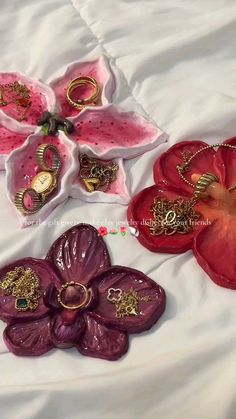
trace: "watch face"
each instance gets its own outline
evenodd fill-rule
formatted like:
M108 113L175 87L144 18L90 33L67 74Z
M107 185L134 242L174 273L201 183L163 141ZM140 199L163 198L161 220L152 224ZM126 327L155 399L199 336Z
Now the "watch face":
M54 178L51 172L42 171L34 177L31 183L31 187L38 193L40 194L50 190L52 187L54 183Z

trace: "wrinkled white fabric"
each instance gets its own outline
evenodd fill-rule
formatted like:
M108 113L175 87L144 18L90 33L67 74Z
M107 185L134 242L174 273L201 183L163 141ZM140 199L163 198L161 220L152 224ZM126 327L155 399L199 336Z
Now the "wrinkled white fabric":
M5 419L158 419L236 419L236 378L234 367L236 360L236 292L217 287L198 266L191 252L177 256L151 253L141 246L130 234L126 236L108 236L106 240L114 263L133 267L143 271L165 288L167 295L167 309L160 322L150 332L131 337L129 353L119 361L113 363L80 356L75 349L66 351L55 350L40 358L18 358L8 352L1 338L0 349L0 418ZM106 53L111 60L118 82L115 101L126 110L134 109L148 115L163 129L170 134L169 145L181 140L201 139L213 142L235 135L236 94L235 37L236 4L234 0L133 0L0 0L1 54L0 71L18 70L47 82L62 73L61 69L77 59L88 59L92 54ZM69 226L62 223L73 221L89 222L98 227L109 221L125 221L126 207L118 205L95 204L91 205L71 199L51 213L49 221L57 220L58 224L51 227L46 225L20 230L14 211L6 198L4 176L1 172L0 177L1 204L0 209L0 265L25 256L44 257L49 245ZM132 195L152 183L152 165L158 155L168 147L166 143L157 149L127 163L126 167L131 177ZM0 332L4 331L4 323L0 323Z

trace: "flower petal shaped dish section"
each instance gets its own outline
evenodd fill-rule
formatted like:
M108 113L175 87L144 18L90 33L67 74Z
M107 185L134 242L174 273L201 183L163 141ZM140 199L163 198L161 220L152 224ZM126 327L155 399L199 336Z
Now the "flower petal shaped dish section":
M77 170L77 164L76 157L78 153L76 144L69 140L67 136L62 131L58 137L41 135L40 133L29 136L26 143L20 148L11 153L6 163L6 173L8 196L15 207L15 197L17 192L22 188L29 188L30 185L34 177L41 172L36 159L37 148L43 144L52 144L58 149L61 159L62 164L58 179L57 187L48 200L36 214L24 215L21 212L17 211L21 225L24 226L30 225L45 219L56 206L63 202L69 196L70 186Z
M27 138L30 133L28 130L24 131L24 127L20 129L17 127L15 132L14 128L15 130L14 122L12 125L8 120L6 124L4 115L0 115L0 136L1 140L0 145L0 170L5 170L5 164L6 160L10 153L16 149L17 149L23 145ZM9 126L13 127L10 130Z
M81 177L79 170L73 182L71 189L70 196L73 198L78 198L84 201L89 202L102 202L111 203L128 204L130 200L130 195L128 187L128 178L125 170L124 163L123 159L117 158L112 160L112 164L113 163L117 165L118 169L114 179L104 191L102 190L96 189L91 192L86 189L85 182L89 182L89 178L84 180ZM85 147L81 146L80 149L80 155L84 154L84 153L88 154L89 150ZM99 163L108 165L111 161L111 160L106 160L96 159Z
M80 224L67 231L55 241L48 253L46 260L40 260L29 258L18 261L0 270L0 317L8 324L4 332L4 339L10 351L21 356L35 356L43 354L55 347L62 349L76 347L81 354L92 357L110 360L116 360L127 352L129 344L128 333L139 333L152 327L164 312L165 306L165 294L163 289L152 280L142 273L134 269L120 266L111 267L110 257L104 241L93 226ZM27 275L34 275L38 280L39 291L36 295L37 303L32 310L17 305L18 301L24 297L29 300L34 298L30 293L27 298L23 295L19 298L20 289L27 290Z
M93 109L89 108L85 109L74 121L76 131L72 134L72 138L81 145L86 145L94 156L108 159L120 157L127 159L135 157L154 148L158 145L167 140L167 136L159 128L143 117L133 112L125 112L112 105L109 105L101 107L97 107Z
M72 80L83 76L87 77L88 76L93 78L98 82L100 93L95 105L104 105L111 102L113 93L115 89L115 82L108 60L104 55L99 58L92 61L72 63L67 69L64 75L60 77L50 84L56 95L59 110L64 117L69 118L67 117L73 118L80 112L69 104L66 97L66 93L68 86ZM78 94L81 99L86 98L91 95L91 87L87 84L80 87Z
M34 80L18 72L16 73L0 73L0 112L4 114L9 121L14 120L16 128L22 125L30 130L34 130L38 119L43 112L47 110L53 112L55 109L56 99L53 90L48 86L39 81Z
M156 184L142 191L132 199L128 209L128 219L131 226L135 227L138 232L137 237L142 245L155 252L181 253L192 248L198 262L214 282L221 286L229 288L236 289L236 266L235 262L236 240L236 136L217 146L209 148L208 144L197 141L181 142L172 147L159 157L154 165L154 179ZM171 235L152 235L149 224L153 222L152 205L156 197L173 201L177 199L188 202L193 196L194 188L182 179L177 170L177 165L182 165L184 178L192 184L195 178L199 178L204 174L210 172L217 176L218 181L207 187L206 194L202 199L193 201L194 209L199 215L197 222L193 225L193 229L186 234L175 233ZM184 167L186 160L200 150L201 150L191 161L188 167ZM225 254L227 248L227 265L225 261Z
M142 116L132 112L125 112L110 104L116 85L115 80L108 61L105 56L89 61L72 63L59 78L51 82L49 87L20 73L0 73L0 134L2 139L0 149L0 170L6 168L8 195L12 203L19 186L21 197L16 199L16 206L20 213L20 221L22 226L26 226L36 222L43 221L56 206L63 202L69 196L89 202L101 202L127 204L130 200L129 187L129 180L124 168L123 159L132 158L152 149L167 140L167 135L153 123ZM59 151L62 155L62 168L59 185L54 193L47 197L47 203L42 205L41 198L35 195L33 190L30 199L34 201L34 214L29 215L19 202L23 193L22 188L29 187L32 177L38 174L38 168L34 160L35 146L42 143L58 144ZM119 167L104 178L98 178L91 176L87 179L80 177L80 153L86 153L91 157L106 165L110 162ZM52 138L58 136L58 140Z

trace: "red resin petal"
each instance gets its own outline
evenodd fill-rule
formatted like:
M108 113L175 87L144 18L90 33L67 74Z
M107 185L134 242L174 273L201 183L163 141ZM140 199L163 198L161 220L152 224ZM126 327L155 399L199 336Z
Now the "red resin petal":
M43 112L48 110L53 112L55 104L55 97L53 92L50 87L38 81L34 80L19 73L0 73L0 84L6 84L13 83L17 81L21 84L25 84L30 91L30 99L26 104L26 101L21 99L20 115L27 111L25 117L21 122L19 119L19 114L15 103L10 103L5 106L0 106L0 111L7 115L9 117L17 121L18 124L23 125L29 125L33 126L37 125L37 121L40 116ZM29 102L30 104L29 108L25 107Z
M123 356L127 352L129 344L127 334L123 332L117 330L111 329L100 323L96 320L89 314L85 315L86 326L86 330L77 347L80 353L87 356L109 360L116 360Z
M168 187L168 186L180 193L183 192L193 195L193 188L183 181L176 170L176 165L183 163L183 154L185 153L193 155L196 151L208 145L206 143L199 141L184 141L178 143L171 147L156 160L153 170L154 180L156 184L163 184ZM208 172L215 173L223 184L224 180L224 168L219 158L216 158L216 152L212 149L208 149L201 153L192 160L188 171L183 174L191 183L191 175L194 173L202 174Z
M159 196L168 199L184 198L184 193L181 195L162 186L154 185L143 190L133 198L128 208L127 216L130 227L133 227L137 230L138 234L137 238L143 246L154 252L169 253L181 253L191 249L193 238L196 233L195 230L185 235L181 234L175 234L168 236L164 235L154 236L150 234L150 230L147 224L150 220L153 220L153 216L150 210L153 204L155 197ZM187 200L190 197L185 195Z
M236 260L235 256L236 252L236 217L228 214L222 214L219 218L210 225L201 230L196 237L194 241L193 251L199 264L215 283L223 287L236 289Z
M79 224L65 232L64 234L57 239L48 252L47 259L52 262L57 269L63 279L64 282L74 281L83 284L88 284L89 280L110 267L110 257L105 243L102 238L98 236L97 230L92 226L85 224Z
M79 342L80 338L84 332L85 328L85 322L82 316L77 316L73 323L69 324L65 323L62 316L58 314L51 320L51 339L54 345L59 348L63 349L72 347Z
M61 285L59 277L57 276L53 267L48 261L38 259L30 258L25 258L12 263L5 267L0 270L0 282L5 278L6 273L12 270L17 267L31 268L38 276L40 280L41 298L40 296L39 304L36 310L32 312L28 311L18 311L15 307L15 297L5 295L2 289L0 287L0 319L1 319L7 322L23 321L21 320L27 321L44 316L49 310L45 305L43 299L43 293L51 283L54 283L59 289Z
M43 354L47 352L53 348L50 337L50 319L47 315L46 317L36 320L29 322L25 322L12 324L6 327L3 336L6 344L10 351L19 356L38 356Z
M217 152L217 158L222 165L222 167L225 172L225 181L224 183L227 188L232 186L236 184L236 149L229 148L223 147L219 147L218 151ZM232 145L236 147L236 136L225 141L224 142L223 144L227 144Z
M156 126L141 116L132 112L124 112L111 105L92 109L87 109L79 115L74 122L76 129L75 133L72 134L72 138L81 145L87 145L93 154L106 159L118 157L131 158L141 154L152 149L162 142L166 140L166 135Z
M165 293L162 287L161 287L141 272L130 268L119 266L114 266L102 274L93 282L93 286L98 286L99 297L98 306L94 309L93 314L98 321L114 328L132 333L139 333L149 329L154 325L163 313L165 309ZM121 291L127 293L132 290L136 291L139 299L137 311L137 315L132 315L119 318L116 317L116 309L115 304L108 300L109 292L116 292L114 290L123 290ZM141 300L141 298L149 297L149 301ZM113 291L108 290L113 288Z
M96 105L105 104L111 102L112 96L115 89L115 84L113 76L110 67L106 58L102 56L97 60L85 62L78 62L73 64L69 67L64 75L52 83L52 87L55 92L62 113L64 117L71 117L77 115L80 111L70 105L67 100L66 95L66 91L71 81L76 78L82 76L89 76L95 78L98 83L100 90L100 95L96 101ZM83 99L89 97L93 92L93 88L88 84L79 89L79 98L78 96L72 99Z

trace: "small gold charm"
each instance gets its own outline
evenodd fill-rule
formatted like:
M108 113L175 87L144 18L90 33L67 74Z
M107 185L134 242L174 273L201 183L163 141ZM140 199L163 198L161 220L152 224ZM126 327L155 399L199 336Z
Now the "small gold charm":
M39 301L41 295L40 286L40 282L38 277L34 271L30 268L25 269L24 267L16 267L14 270L7 272L6 276L0 283L0 287L7 296L11 295L16 298L15 302L15 306L16 310L21 311L28 311L26 310L34 311L38 307Z
M87 190L89 191L87 192L94 192L92 191L96 190L97 184L98 186L100 182L98 178L83 178L83 181Z
M107 300L115 305L116 310L115 317L118 318L122 318L126 316L136 316L139 314L138 311L138 303L139 301L143 301L147 302L151 300L153 298L150 296L139 297L137 291L133 290L133 288L131 288L129 292L125 292L120 289L109 288L108 291L107 296Z
M95 158L91 158L85 154L80 155L80 177L84 184L88 192L92 192L96 190L100 190L101 191L106 192L112 182L116 180L119 167L117 163L112 161L107 161L103 163L102 161Z

